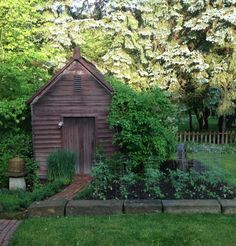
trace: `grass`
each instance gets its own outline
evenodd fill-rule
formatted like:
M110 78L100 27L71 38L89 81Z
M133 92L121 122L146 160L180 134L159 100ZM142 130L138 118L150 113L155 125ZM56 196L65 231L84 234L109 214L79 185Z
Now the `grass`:
M134 245L177 246L232 246L236 245L236 216L212 215L182 215L160 214L151 214L147 215L128 215L81 217L45 218L37 218L25 220L19 227L12 239L10 245L19 246L31 245L34 246L55 246L53 245L68 246L79 245L83 246L95 245L99 246L114 245Z
M236 153L212 153L198 152L200 153L195 153L192 155L193 159L195 159L199 160L211 168L216 168L219 170L223 171L223 172L225 175L225 179L231 183L232 183L236 184Z
M234 183L236 186L236 146L234 145L224 145L206 144L202 144L191 143L187 144L187 155L188 159L193 159L201 161L204 164L212 169L217 170L224 174L225 175L225 179L231 183Z

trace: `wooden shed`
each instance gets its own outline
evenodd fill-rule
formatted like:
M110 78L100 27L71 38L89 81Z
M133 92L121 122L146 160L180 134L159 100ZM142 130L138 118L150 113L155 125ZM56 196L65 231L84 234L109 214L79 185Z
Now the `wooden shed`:
M108 112L110 107L112 96L112 88L104 79L103 75L98 71L94 65L81 56L79 48L76 48L72 59L47 83L32 97L29 101L31 107L33 142L34 155L39 164L39 176L44 179L47 175L47 157L49 153L57 149L64 148L74 150L77 154L76 174L90 174L96 148L100 143L103 147L106 155L110 155L114 152L115 148L112 144L112 132L109 128L107 120Z

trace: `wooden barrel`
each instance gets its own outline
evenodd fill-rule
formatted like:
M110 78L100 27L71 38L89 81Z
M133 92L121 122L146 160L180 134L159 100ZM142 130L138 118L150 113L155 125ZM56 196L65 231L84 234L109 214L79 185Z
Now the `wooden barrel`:
M25 164L23 159L19 157L16 157L14 158L10 160L9 159L8 168L8 172L11 173L24 173L24 164Z

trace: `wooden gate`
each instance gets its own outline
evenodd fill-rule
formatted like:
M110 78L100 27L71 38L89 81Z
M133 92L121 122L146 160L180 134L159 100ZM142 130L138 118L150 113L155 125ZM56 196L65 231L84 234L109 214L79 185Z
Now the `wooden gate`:
M76 152L77 156L76 173L83 174L90 174L94 156L95 144L95 117L64 117L63 136L63 148L72 150Z

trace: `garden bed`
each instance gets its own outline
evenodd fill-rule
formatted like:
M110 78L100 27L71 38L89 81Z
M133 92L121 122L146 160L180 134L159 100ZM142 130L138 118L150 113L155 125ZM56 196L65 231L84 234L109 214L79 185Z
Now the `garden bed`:
M33 192L20 190L10 191L6 189L1 189L0 192L0 204L3 210L0 215L0 216L5 218L10 217L26 216L25 215L25 211L31 203L35 201L39 201L47 198L53 195L58 192L62 189L67 185L68 185L68 181L61 179L55 180L57 181L47 183L43 185L39 185L32 191Z
M95 177L91 184L76 195L75 199L95 200L124 199L143 199L147 200L156 199L216 199L220 198L225 199L232 199L236 197L236 187L232 184L225 181L223 175L211 169L206 168L203 164L198 161L189 161L187 170L181 170L177 161L172 160L165 163L158 169L149 169L148 173L144 174L138 174L130 173L127 177L121 176L119 177L114 175L113 179L109 180L108 175L104 181L100 176L99 179Z

